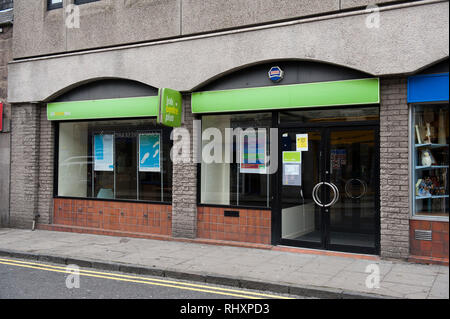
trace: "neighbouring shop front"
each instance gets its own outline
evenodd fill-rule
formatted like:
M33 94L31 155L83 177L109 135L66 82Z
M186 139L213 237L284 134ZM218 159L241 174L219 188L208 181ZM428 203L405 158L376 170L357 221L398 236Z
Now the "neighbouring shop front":
M62 227L85 227L104 232L111 231L165 235L171 235L172 165L170 158L171 143L170 138L171 128L157 124L158 108L158 90L134 81L116 80L102 80L83 85L64 94L47 105L47 119L55 123L55 152L54 209L53 224Z
M408 102L410 106L410 116L411 182L411 203L412 211L410 225L411 259L418 261L438 261L446 258L448 264L449 248L448 226L449 216L449 83L448 59L408 79Z
M280 61L267 64L261 64L230 74L212 82L192 94L192 112L202 120L203 151L213 158L204 160L198 167L198 237L219 240L229 240L263 244L284 245L341 251L378 254L380 241L379 160L379 108L380 98L379 79L351 69L313 62ZM211 141L224 135L221 150L213 152L209 149Z

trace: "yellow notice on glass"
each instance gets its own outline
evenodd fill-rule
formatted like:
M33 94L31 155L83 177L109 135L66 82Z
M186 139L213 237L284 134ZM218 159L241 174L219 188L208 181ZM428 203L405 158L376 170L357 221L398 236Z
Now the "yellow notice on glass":
M296 142L297 147L297 151L308 151L308 134L297 134L296 137L297 144Z

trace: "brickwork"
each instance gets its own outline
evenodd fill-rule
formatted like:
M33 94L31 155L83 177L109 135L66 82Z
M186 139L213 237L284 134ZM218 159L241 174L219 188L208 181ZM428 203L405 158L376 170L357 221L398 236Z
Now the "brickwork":
M39 147L39 142L40 110L35 104L17 104L12 107L11 130L11 174L10 205L10 227L25 228L31 228L34 212L37 212L38 200Z
M409 137L407 91L407 78L381 78L380 130L380 173L381 225L381 256L387 258L393 258L406 259L409 254L409 223L410 215L409 192Z
M143 233L170 236L172 228L171 221L171 213L172 209L170 205L118 202L87 200L63 199L54 199L54 225L72 226L81 227L94 228L102 231L106 230L127 232L132 233Z
M51 218L53 210L53 177L54 137L54 124L47 119L45 106L33 104L27 104L19 105L15 104L12 108L11 163L11 177L10 212L10 227L16 227L27 228L31 227L35 212L40 214L38 222L47 224L51 223Z
M415 220L410 220L411 255L416 256L436 258L446 258L448 263L449 253L449 225L448 221L437 221ZM428 241L418 240L415 239L415 230L419 230L432 231L432 241Z
M40 215L39 222L48 224L51 223L53 214L53 195L54 173L54 146L55 138L54 134L55 130L55 124L47 119L46 107L42 106L40 109L40 139L39 143L40 147L39 152L39 177L38 210Z
M234 209L207 207L199 207L197 216L198 228L197 234L198 238L202 238L215 240L236 241L250 243L254 243L271 245L271 210L258 210ZM228 217L224 216L226 210L239 211L239 217Z
M187 146L190 150L189 155L182 159L180 163L173 162L173 235L175 237L196 238L197 216L197 164L193 163L193 150L191 146L193 134L193 123L194 117L191 111L191 96L183 96L184 116L184 122L182 127L188 130L191 137L191 140L185 140ZM176 136L177 134L175 129L174 135Z

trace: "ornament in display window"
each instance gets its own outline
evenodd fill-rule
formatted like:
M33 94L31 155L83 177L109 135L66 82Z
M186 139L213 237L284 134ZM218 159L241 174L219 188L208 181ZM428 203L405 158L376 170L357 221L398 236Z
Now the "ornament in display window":
M431 166L434 164L436 164L435 160L430 150L428 149L426 149L421 152L421 162L422 166Z
M431 141L432 136L431 129L431 125L430 123L426 123L426 134L425 143L428 144L432 144L432 139Z
M430 177L426 177L425 179L419 179L417 183L416 184L416 195L420 197L431 197L434 189L434 185Z
M447 142L447 136L445 126L445 114L443 110L441 108L439 115L439 120L438 139L438 143L441 144L446 144Z

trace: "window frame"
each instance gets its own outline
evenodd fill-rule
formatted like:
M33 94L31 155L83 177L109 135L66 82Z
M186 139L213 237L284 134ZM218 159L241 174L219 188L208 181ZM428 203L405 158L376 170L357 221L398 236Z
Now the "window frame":
M118 199L116 198L112 199L106 198L86 197L64 196L58 196L59 170L59 144L60 124L62 123L93 122L107 122L111 120L124 120L155 119L152 117L148 118L139 118L103 119L70 120L68 121L55 121L54 136L55 136L54 140L53 169L54 174L53 177L53 199L62 199L85 200L109 202L118 202L143 204L166 205L173 205L173 196L171 196L171 200L167 201L165 196L163 197L163 201L142 200L132 199ZM170 131L172 128L162 126L157 123L157 129L161 131L161 138L164 142L165 137L169 137L168 140L170 144L169 147L172 148L173 142L170 138ZM170 189L173 189L173 166L172 164L170 180ZM165 164L162 160L161 168L163 168ZM116 161L115 156L113 161Z
M74 0L74 4L77 5L88 4L86 3L97 2L101 0Z
M63 0L59 3L52 3L52 0L47 0L47 11L63 8Z
M426 102L408 103L409 121L408 125L409 133L409 149L408 153L409 171L409 181L410 215L410 220L422 220L431 221L448 222L450 218L447 216L420 215L416 214L416 207L415 203L416 199L416 183L415 179L416 177L415 168L416 149L415 145L416 143L415 122L415 110L416 106L431 105L449 105L449 101L435 101L433 102ZM447 170L447 176L450 176L450 166Z
M197 207L214 207L219 208L240 209L265 210L272 211L275 205L273 196L269 194L269 206L256 206L240 205L214 204L202 203L201 198L201 172L202 160L200 157L199 163L197 163ZM264 111L258 110L257 111L229 112L205 113L200 114L199 117L200 121L202 122L204 116L215 116L235 114L237 115L266 113L271 113L271 128L278 127L278 111L274 111L268 110ZM272 173L272 176L268 178L268 187L273 191L277 184L277 179ZM201 133L200 135L199 148L203 144L201 143L202 125L200 128ZM266 133L270 134L270 130ZM201 151L199 156L201 157ZM271 174L266 174L269 176Z

